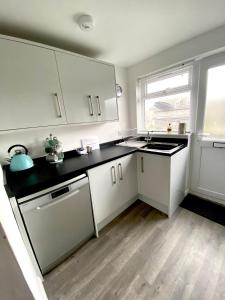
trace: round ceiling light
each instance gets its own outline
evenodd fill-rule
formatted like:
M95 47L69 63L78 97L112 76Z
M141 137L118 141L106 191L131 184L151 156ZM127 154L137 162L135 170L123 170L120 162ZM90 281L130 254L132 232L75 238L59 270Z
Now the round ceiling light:
M95 24L92 16L88 15L82 15L78 18L78 22L77 20L79 26L82 31L88 31L92 30L95 26Z

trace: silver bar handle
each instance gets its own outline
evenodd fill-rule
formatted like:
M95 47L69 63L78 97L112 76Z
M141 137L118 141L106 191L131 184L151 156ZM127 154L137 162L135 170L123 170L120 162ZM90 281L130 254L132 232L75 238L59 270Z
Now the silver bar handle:
M141 157L141 172L144 173L144 159L145 158Z
M89 107L90 112L90 116L93 116L94 114L92 100L92 96L90 95L88 95Z
M98 114L100 117L102 113L101 110L101 106L99 96L96 96L97 105L98 109Z
M216 148L225 148L225 143L219 142L213 142L213 147Z
M80 189L75 190L74 192L72 192L65 196L61 197L61 198L49 203L41 205L36 207L37 210L45 209L49 207L54 206L54 205L66 200L72 196L73 196L79 193L80 191Z
M62 118L62 116L61 105L58 97L58 93L54 93L54 95L56 103L58 110L58 117L61 118Z
M123 178L122 165L120 162L118 165L118 168L119 178L122 182Z
M113 166L112 165L111 169L112 183L115 184L116 184L116 176L115 167Z

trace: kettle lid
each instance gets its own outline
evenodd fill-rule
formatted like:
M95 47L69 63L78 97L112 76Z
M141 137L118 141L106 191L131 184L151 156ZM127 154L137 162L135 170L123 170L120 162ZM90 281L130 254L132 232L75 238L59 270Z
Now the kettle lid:
M21 150L15 150L15 155L19 155L23 153L22 152Z

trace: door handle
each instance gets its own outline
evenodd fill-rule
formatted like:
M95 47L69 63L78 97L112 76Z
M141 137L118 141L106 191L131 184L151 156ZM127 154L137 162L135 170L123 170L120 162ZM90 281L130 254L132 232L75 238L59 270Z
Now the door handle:
M123 178L122 165L120 162L118 165L118 170L119 178L122 182Z
M93 110L92 97L91 95L88 95L89 106L90 116L93 116L94 114Z
M73 196L79 193L80 191L80 189L79 189L75 190L75 191L68 194L68 195L61 197L61 198L49 203L41 205L36 207L36 210L46 209L47 208L55 205L56 204L57 204L66 200L72 196Z
M145 158L141 157L141 172L144 173L144 159Z
M98 114L100 117L102 113L101 110L101 106L99 96L96 96L97 105L98 109Z
M62 114L60 102L58 97L58 93L54 93L54 95L57 107L58 117L58 118L62 118Z
M115 167L113 166L112 165L111 169L112 183L115 184L116 184L116 176Z

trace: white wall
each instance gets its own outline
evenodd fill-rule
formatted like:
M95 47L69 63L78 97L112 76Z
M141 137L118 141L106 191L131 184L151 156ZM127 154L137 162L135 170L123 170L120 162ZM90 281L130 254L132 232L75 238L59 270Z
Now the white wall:
M51 133L57 136L63 144L64 151L67 151L76 148L80 146L80 137L87 137L95 135L99 137L100 142L104 142L119 138L119 131L129 128L128 98L127 79L127 70L124 68L116 67L116 82L122 86L123 90L123 95L118 99L119 115L119 121L103 123L102 124L75 126L58 127L50 128L32 129L20 131L17 131L0 135L0 162L3 162L5 157L7 157L7 151L10 146L14 144L23 144L28 147L29 150L32 157L44 156L44 149L43 144L46 137Z
M166 50L143 61L129 68L128 69L128 83L130 107L130 118L131 122L130 124L133 128L137 127L136 100L136 84L137 78L164 68L177 64L181 62L186 61L199 56L207 52L208 52L225 47L225 26L223 26L185 42L179 44Z

